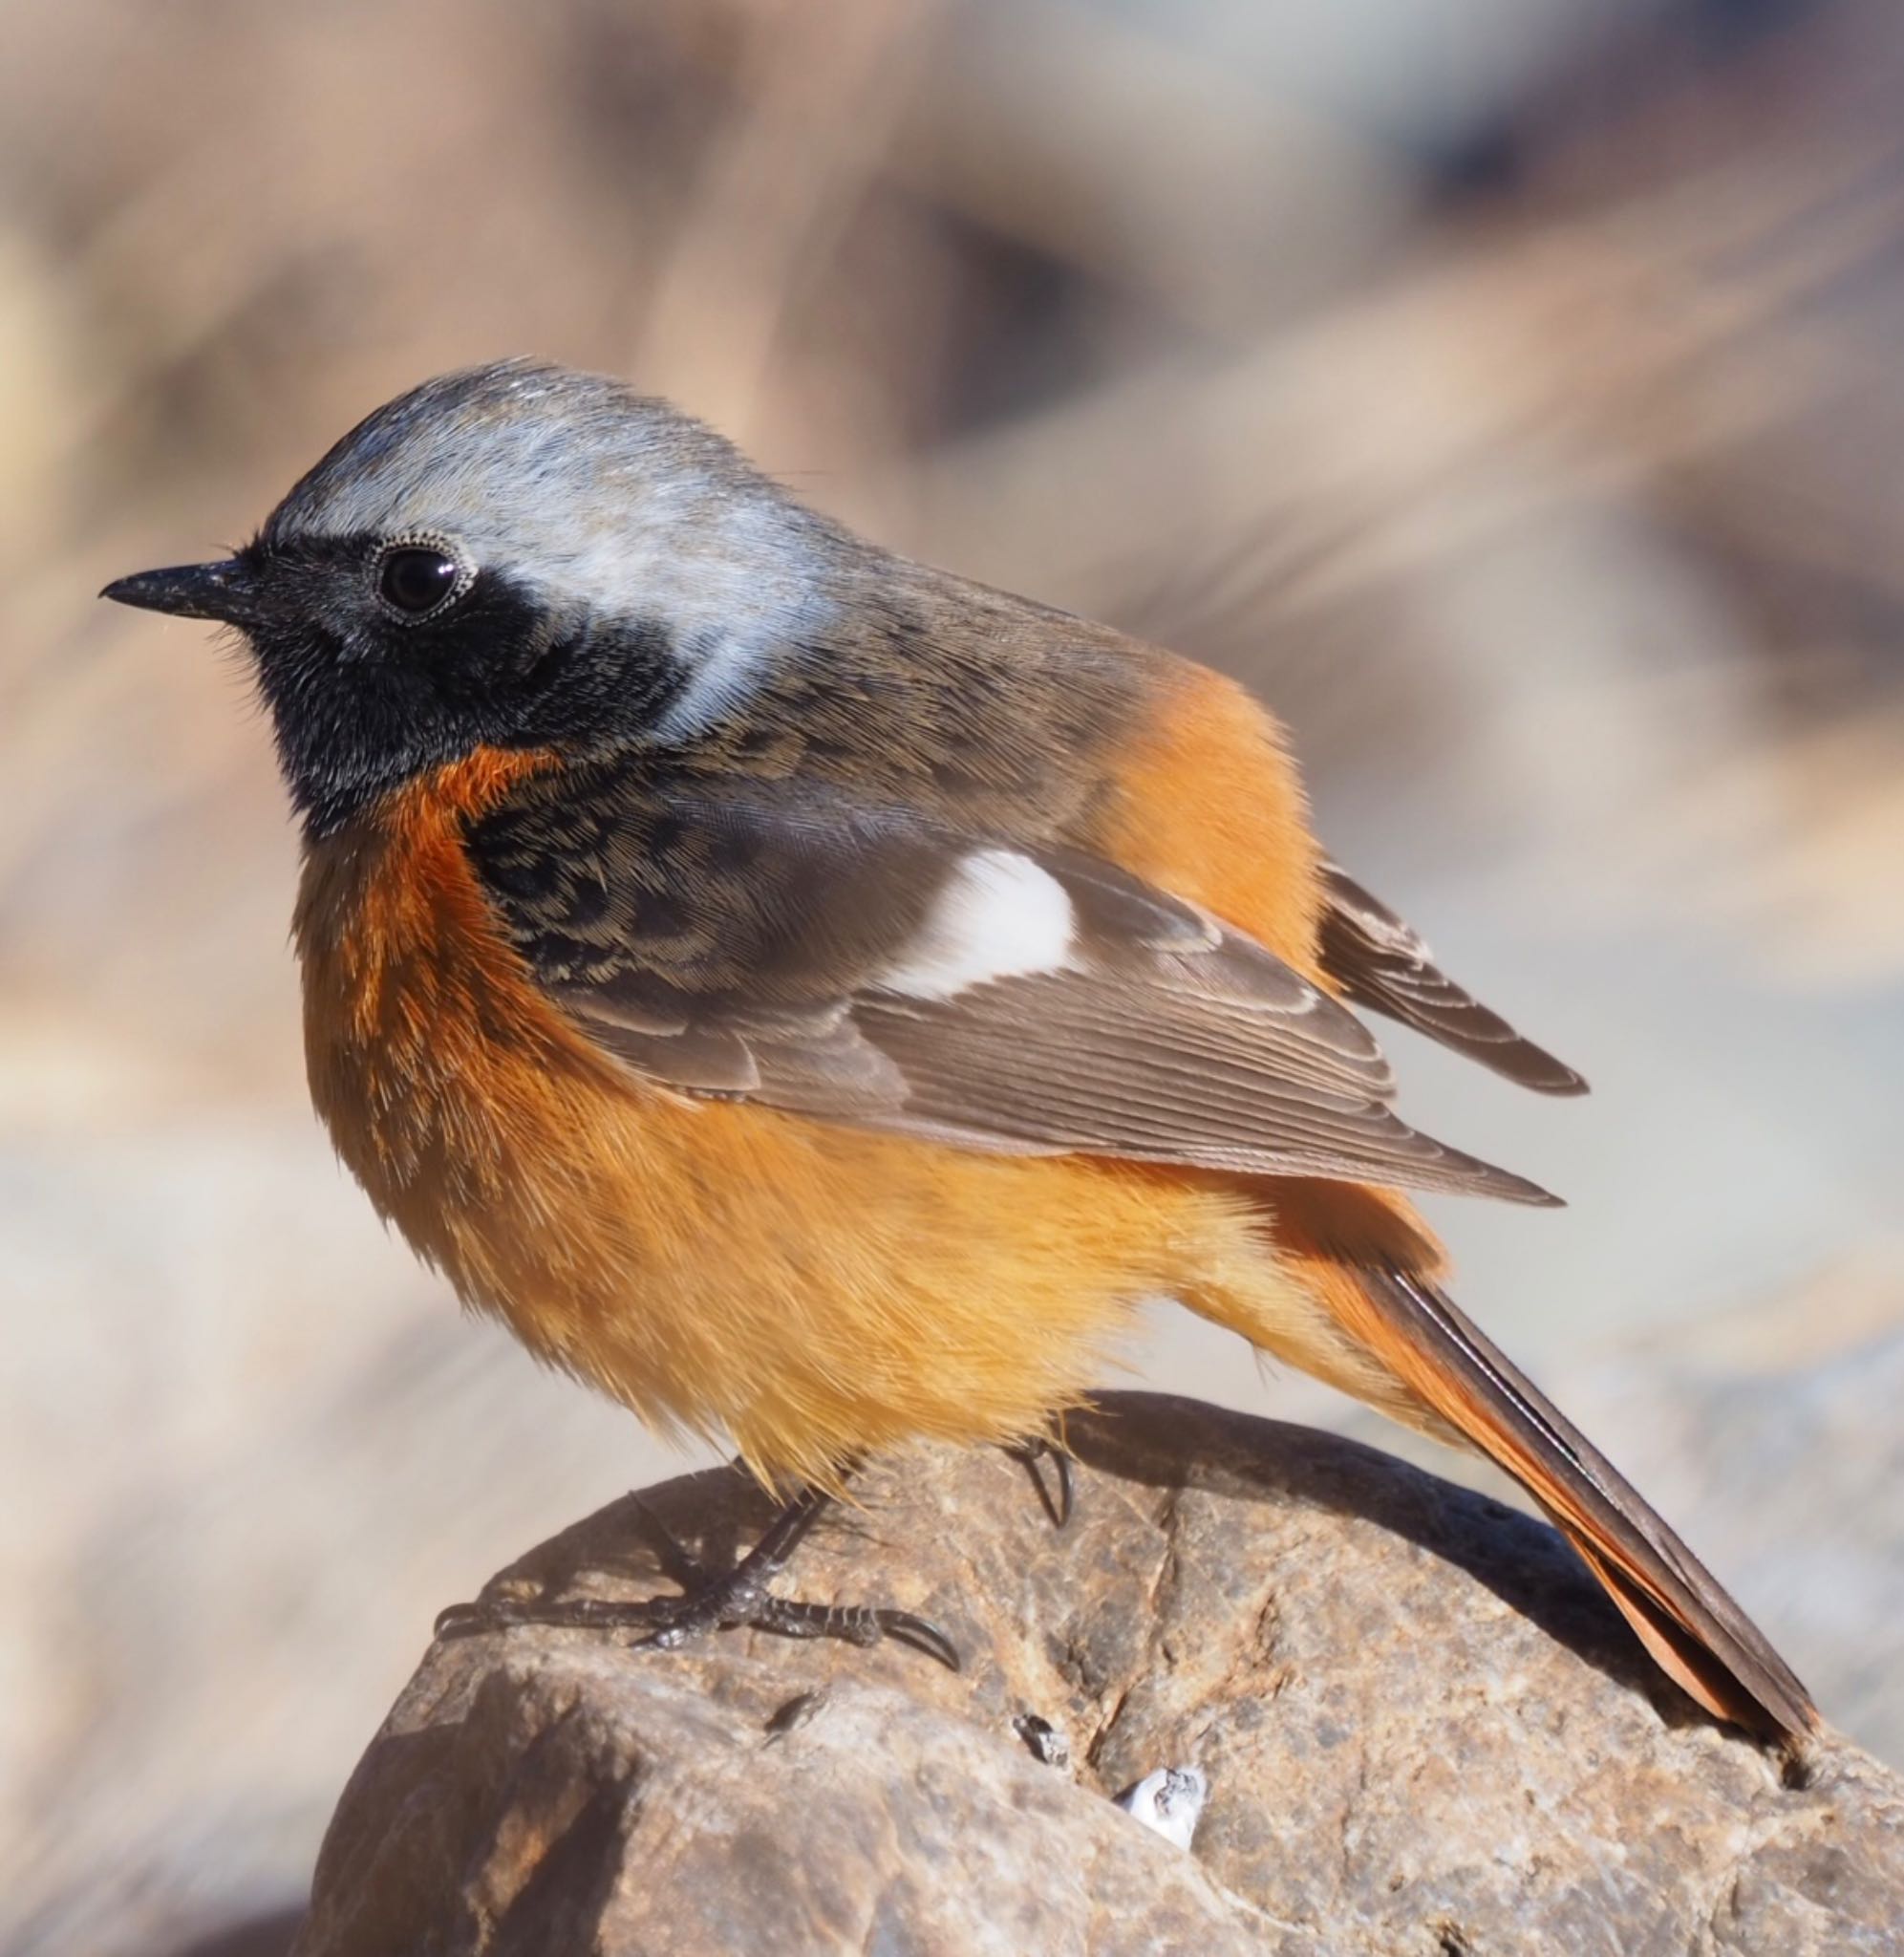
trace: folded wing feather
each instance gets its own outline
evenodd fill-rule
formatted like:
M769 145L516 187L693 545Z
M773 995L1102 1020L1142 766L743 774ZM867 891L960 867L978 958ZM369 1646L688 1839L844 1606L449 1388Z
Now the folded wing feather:
M1306 1174L1551 1202L1536 1186L1411 1129L1392 1112L1393 1080L1380 1051L1359 1021L1266 949L1195 907L1085 853L953 833L903 810L826 807L804 789L703 785L661 798L652 785L624 785L609 820L576 824L572 783L560 830L515 811L471 836L471 854L521 951L553 997L604 1046L639 1073L687 1092L742 1097L812 1117L1014 1152L1076 1152L1256 1174Z

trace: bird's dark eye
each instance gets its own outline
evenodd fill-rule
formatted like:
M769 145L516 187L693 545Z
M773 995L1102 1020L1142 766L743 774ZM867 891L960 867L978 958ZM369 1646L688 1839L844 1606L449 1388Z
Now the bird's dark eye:
M465 580L464 566L441 548L421 543L398 545L386 550L377 571L377 593L386 606L404 618L417 619L435 612L460 593Z

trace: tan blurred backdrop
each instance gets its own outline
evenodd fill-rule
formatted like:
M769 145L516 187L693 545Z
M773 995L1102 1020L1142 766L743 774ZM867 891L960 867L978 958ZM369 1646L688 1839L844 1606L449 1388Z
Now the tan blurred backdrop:
M432 370L517 351L618 371L714 419L813 501L899 548L1154 634L1246 675L1297 728L1331 846L1428 931L1450 966L1594 1079L1588 1104L1538 1104L1396 1035L1406 1106L1429 1126L1568 1194L1560 1215L1441 1206L1471 1302L1709 1555L1854 1735L1902 1759L1904 1274L1904 16L1883 0L11 0L0 70L0 1939L21 1951L175 1952L251 1919L246 1949L279 1948L332 1799L443 1605L541 1536L672 1464L628 1419L545 1377L414 1268L334 1166L305 1107L287 924L296 850L241 661L197 628L96 605L106 577L237 543L299 470L363 411ZM1233 1404L1355 1426L1321 1391L1264 1378L1216 1333L1160 1319L1132 1360L1150 1378Z

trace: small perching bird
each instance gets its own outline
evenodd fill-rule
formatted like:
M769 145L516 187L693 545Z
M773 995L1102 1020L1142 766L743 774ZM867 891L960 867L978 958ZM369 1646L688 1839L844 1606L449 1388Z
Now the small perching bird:
M1715 1716L1792 1737L1815 1724L1808 1694L1764 1638L1647 1504L1443 1293L1443 1254L1400 1189L1551 1201L1529 1182L1418 1133L1394 1114L1389 1066L1345 1000L1391 1015L1534 1089L1572 1094L1585 1084L1444 978L1415 933L1321 855L1276 724L1231 681L1114 631L893 556L806 509L704 426L610 379L510 361L433 379L376 411L327 454L234 559L120 579L106 596L237 627L248 641L306 841L297 919L311 1094L346 1163L421 1256L531 1349L667 1429L727 1436L787 1505L740 1567L635 1610L665 1644L722 1623L932 1637L898 1612L829 1613L769 1594L765 1581L865 1454L916 1437L1021 1444L1081 1400L1138 1301L1163 1293L1415 1428L1479 1450L1519 1478L1578 1548L1660 1666Z

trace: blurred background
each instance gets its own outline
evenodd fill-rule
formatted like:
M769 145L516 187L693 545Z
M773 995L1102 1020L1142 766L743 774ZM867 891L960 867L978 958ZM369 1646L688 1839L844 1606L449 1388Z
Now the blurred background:
M0 1942L21 1952L281 1951L331 1803L444 1605L554 1528L680 1460L456 1312L338 1172L306 1107L288 924L296 849L241 663L198 628L95 604L108 576L231 546L347 424L428 372L517 351L615 371L714 419L812 501L904 550L1154 635L1247 677L1295 727L1332 849L1428 934L1449 967L1594 1079L1586 1104L1538 1102L1394 1033L1407 1113L1568 1194L1562 1215L1442 1204L1467 1301L1709 1557L1854 1737L1904 1762L1904 17L1893 0L11 0L0 95L0 1287L9 1361L0 1379ZM1398 1443L1316 1388L1257 1375L1219 1333L1161 1317L1131 1359L1153 1382Z

